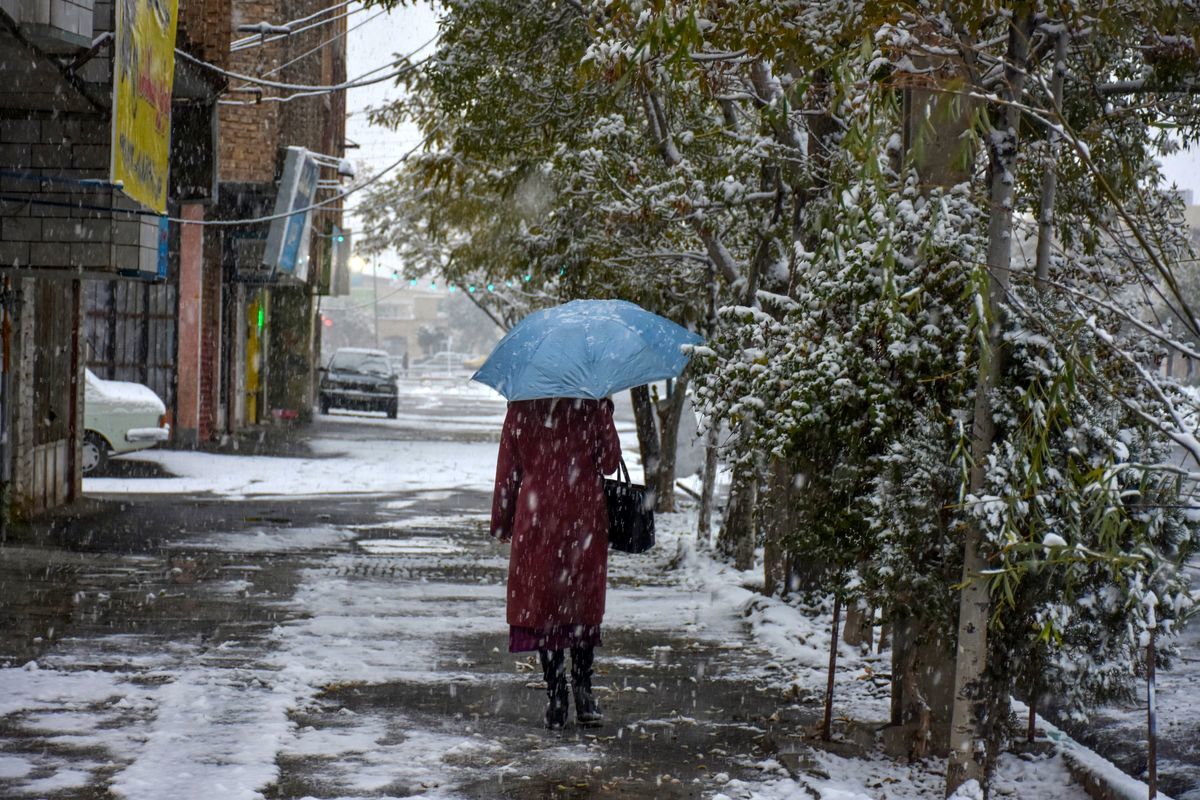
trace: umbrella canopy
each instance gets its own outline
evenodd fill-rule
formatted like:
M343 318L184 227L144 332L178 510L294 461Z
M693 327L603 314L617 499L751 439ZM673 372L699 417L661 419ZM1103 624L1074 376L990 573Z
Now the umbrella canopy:
M533 313L521 321L503 338L473 379L492 387L511 401L556 397L600 399L629 388L678 376L690 358L682 346L700 344L701 337L665 318L645 310L633 303L616 300L579 300Z

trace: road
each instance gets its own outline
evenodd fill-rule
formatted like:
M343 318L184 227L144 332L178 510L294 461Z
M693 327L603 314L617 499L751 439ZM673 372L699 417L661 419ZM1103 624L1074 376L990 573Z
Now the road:
M191 453L159 453L152 462L114 463L114 475L87 482L95 496L85 507L27 529L0 551L0 686L0 795L63 798L333 798L411 796L452 797L699 797L737 776L752 777L778 724L796 727L814 713L765 690L763 659L740 621L713 609L709 595L683 585L661 561L616 557L598 680L610 722L602 728L548 733L540 725L544 696L529 656L507 654L503 607L504 551L485 535L490 493L479 486L492 462L502 405L468 394L436 398L410 396L398 420L344 415L321 417L300 442L277 443L253 456L206 456L219 491L163 492L156 487L197 479L168 469L200 470ZM379 473L385 451L402 453L418 441L427 463L392 463L393 490ZM245 482L239 470L246 463L271 469ZM310 494L317 480L333 481L340 469L341 480ZM290 471L296 492L277 492Z
M541 726L544 698L532 658L508 654L502 595L507 553L485 535L502 401L468 387L406 382L399 419L334 413L291 437L241 440L221 454L154 451L87 481L88 503L18 531L0 550L0 797L99 800L431 798L707 797L773 800L802 792L788 774L832 797L924 799L940 791L942 762L903 765L857 748L841 715L864 721L887 716L886 655L865 656L845 647L840 656L838 741L821 753L802 737L819 715L828 645L826 613L758 598L722 574L721 588L679 565L671 517L661 518L663 540L650 557L614 555L598 682L608 718L603 728L548 733ZM1014 756L1003 764L993 796L1064 800L1078 797L1056 758L1033 766ZM1184 674L1163 677L1164 734L1178 745L1164 752L1188 770L1196 763ZM1137 772L1136 708L1106 716L1091 741ZM630 460L635 447L630 409L622 405L617 419Z

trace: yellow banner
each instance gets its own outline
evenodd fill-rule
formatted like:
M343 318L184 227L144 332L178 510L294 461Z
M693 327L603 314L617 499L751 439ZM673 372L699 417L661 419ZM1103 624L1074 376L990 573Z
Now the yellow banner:
M157 212L165 213L167 199L171 124L171 99L175 61L178 0L116 0L115 16L113 131L111 177L113 182L121 184L125 194Z

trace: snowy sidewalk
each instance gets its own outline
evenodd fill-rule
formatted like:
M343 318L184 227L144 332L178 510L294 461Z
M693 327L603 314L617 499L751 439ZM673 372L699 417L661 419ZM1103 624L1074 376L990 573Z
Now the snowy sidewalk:
M327 522L260 523L266 512L247 499L242 523L213 530L211 518L149 554L96 553L74 562L61 590L72 608L36 661L0 668L0 793L7 797L91 797L104 792L134 800L283 797L342 799L365 797L792 797L805 790L787 774L778 751L802 754L803 781L828 798L934 798L941 764L911 767L808 750L796 735L815 721L820 699L821 623L736 585L740 579L697 553L672 530L692 524L686 515L665 518L659 551L650 558L616 556L598 681L609 722L602 728L549 733L539 727L544 700L531 659L504 653L503 551L485 537L481 495L443 491L344 506ZM1056 761L1028 765L1012 761L997 796L1075 800ZM5 576L43 573L57 555L31 547L2 550ZM884 700L870 682L854 681L845 694L857 714ZM666 566L680 552L684 557L677 569ZM209 502L211 514L228 505Z
M530 797L585 786L635 797L694 796L722 773L741 773L744 760L762 759L763 738L775 728L776 695L762 690L763 658L747 637L745 626L706 591L691 589L642 560L617 563L599 679L610 722L603 728L552 734L540 729L544 698L528 658L504 653L503 552L485 537L478 496L444 492L362 507L362 522L340 525L230 525L229 530L182 531L158 551L133 555L98 552L81 559L35 547L5 547L1 563L7 585L49 591L46 571L57 576L71 608L46 637L38 660L0 668L0 794L7 796L93 796L104 791L125 798L300 797Z
M177 477L89 479L88 491L107 493L110 510L67 526L63 546L29 544L0 547L0 620L7 624L0 654L0 796L198 800L272 798L716 797L922 800L940 796L943 763L897 764L846 741L820 750L804 737L819 715L829 641L827 613L766 599L747 587L757 576L732 572L695 548L691 514L660 516L660 545L648 556L615 555L597 682L608 721L599 729L542 730L544 695L532 659L508 654L503 605L506 552L485 535L501 402L465 393L410 397L401 419L322 417L310 446L327 458L293 459L159 452L144 456ZM862 722L886 718L886 661L842 647L836 712ZM1058 759L1005 759L993 796L1048 800L1083 800Z

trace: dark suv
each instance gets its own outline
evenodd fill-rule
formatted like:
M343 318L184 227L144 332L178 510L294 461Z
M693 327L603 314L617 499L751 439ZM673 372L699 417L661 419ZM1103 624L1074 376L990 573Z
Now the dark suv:
M391 364L389 356L385 351L355 348L339 348L322 374L319 387L319 407L322 414L327 414L331 408L382 411L390 418L395 419L398 412L398 394L397 377Z

